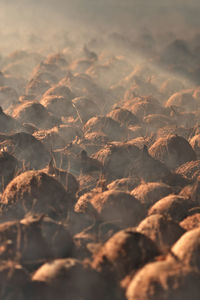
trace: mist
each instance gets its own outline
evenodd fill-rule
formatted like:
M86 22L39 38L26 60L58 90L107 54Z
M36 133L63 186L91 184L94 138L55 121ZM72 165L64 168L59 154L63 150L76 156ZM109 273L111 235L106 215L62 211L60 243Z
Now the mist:
M199 22L199 12L200 6L197 0L189 1L166 1L162 3L156 0L149 2L136 0L132 1L128 0L124 1L112 0L103 1L79 0L69 1L41 0L43 1L20 0L15 2L2 0L0 4L0 15L1 19L0 28L1 40L3 39L0 49L5 50L4 41L9 46L11 51L23 46L33 46L28 43L32 35L36 35L35 39L43 41L47 38L48 44L52 44L56 41L48 37L56 33L58 34L63 31L71 37L75 37L78 39L84 36L90 37L102 35L117 31L129 36L136 34L145 29L156 34L173 33L181 37L185 37L186 33L191 34L191 30L198 30Z

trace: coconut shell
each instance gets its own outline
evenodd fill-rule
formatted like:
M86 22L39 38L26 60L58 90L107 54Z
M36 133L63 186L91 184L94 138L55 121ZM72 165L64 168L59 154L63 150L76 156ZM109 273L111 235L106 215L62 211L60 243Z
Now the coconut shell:
M66 217L69 208L73 201L72 197L58 181L52 177L40 171L27 171L14 178L8 185L5 190L2 196L1 203L1 213L4 217L13 218L20 218L24 216L27 212L33 212L45 214L50 216L56 219L61 219Z
M181 164L185 163L189 161L196 160L196 155L194 151L190 145L187 140L180 136L174 135L170 135L170 136L162 138L160 138L150 147L149 152L153 157L161 161L166 164L166 166L170 168L170 169L174 169L181 165Z
M117 278L121 279L127 275L132 271L135 271L147 262L152 260L159 252L154 242L144 235L127 229L119 232L113 235L102 247L96 255L95 253L94 259L92 263L93 268L101 271L106 273L107 271L117 273Z
M173 191L172 187L166 184L157 182L151 182L147 183L142 183L133 190L132 190L131 194L143 204L147 209L150 207L159 200L172 193Z
M128 287L126 294L127 299L130 300L178 300L176 299L186 300L190 299L192 294L192 299L196 300L199 298L200 288L200 284L199 273L195 272L195 271L188 268L183 268L181 264L173 263L166 261L156 262L148 264L139 271L132 280Z
M156 214L150 216L145 218L137 227L137 231L144 234L152 240L153 240L158 247L162 253L164 253L168 252L171 247L185 232L185 230L177 223L168 217L162 215Z

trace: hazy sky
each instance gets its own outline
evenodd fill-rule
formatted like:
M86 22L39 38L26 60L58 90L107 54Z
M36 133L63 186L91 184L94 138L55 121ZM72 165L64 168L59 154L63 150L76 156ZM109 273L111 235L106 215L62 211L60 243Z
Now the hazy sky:
M164 32L177 31L184 36L187 30L191 31L195 28L198 29L200 24L199 11L200 13L200 2L196 0L191 1L181 0L169 0L167 1L155 0L61 0L0 0L0 34L1 38L8 33L12 35L8 37L10 42L13 38L13 43L20 43L18 33L21 34L20 39L33 32L39 37L43 38L48 33L61 30L61 29L73 35L74 33L82 35L84 30L88 33L92 33L96 30L102 32L113 31L120 31L128 34L138 30L144 27L152 31L160 30ZM14 46L17 48L18 44Z
M56 22L64 23L68 20L72 20L74 23L83 22L91 22L104 25L118 25L119 23L137 26L139 22L152 21L154 24L156 19L160 22L161 18L165 24L168 18L171 18L175 15L184 16L186 22L195 24L200 22L198 15L200 5L197 0L189 1L181 0L171 1L173 0L163 1L153 0L149 1L143 0L76 0L15 0L0 0L1 15L5 23L12 25L12 22L19 23L26 22L29 24L35 24L33 23L42 24L44 20L48 27L48 17L49 19L49 23Z

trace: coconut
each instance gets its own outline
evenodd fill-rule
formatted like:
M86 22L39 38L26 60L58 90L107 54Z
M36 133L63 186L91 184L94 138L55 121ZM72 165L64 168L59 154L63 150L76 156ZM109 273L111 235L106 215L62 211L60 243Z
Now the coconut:
M11 153L20 161L24 162L25 166L30 168L37 169L43 168L46 166L50 159L50 154L43 144L32 136L33 135L23 132L18 133L9 135L1 135L0 141L0 148L4 151Z
M131 177L119 179L117 179L110 183L107 187L110 190L117 190L126 192L130 192L131 191L139 185L140 181L140 180L136 175L135 177Z
M68 100L72 100L74 98L74 94L72 92L67 86L59 84L56 85L52 87L48 90L47 90L43 96L43 98L46 98L48 96L59 96L63 97Z
M68 66L68 62L67 61L62 53L57 53L53 54L49 54L45 60L44 59L44 63L49 64L55 64L59 66L61 68L66 68Z
M42 142L49 151L52 151L56 149L60 149L65 147L66 145L66 143L64 139L59 135L57 126L53 128L48 130L39 130L34 132L33 135L36 139Z
M171 126L166 126L157 130L156 137L157 135L157 139L162 138L167 138L171 135L176 135L181 136L186 139L188 139L190 136L193 129L189 129L179 125L180 126L174 125L169 125Z
M76 73L76 74L68 76L69 77L63 78L60 82L60 84L65 85L70 88L75 95L77 97L81 97L83 96L91 98L97 105L101 103L101 106L103 102L104 104L103 94L103 90L98 86L95 83L90 76L84 73Z
M196 160L194 161L186 162L186 163L179 166L176 170L176 174L179 174L187 178L192 181L198 178L199 175L200 177L200 160Z
M106 115L109 117L125 126L130 125L135 125L139 122L135 114L134 114L130 111L126 109L118 107L117 107L109 113Z
M185 229L187 231L200 227L200 213L194 213L193 215L189 216L184 219L179 223L181 227Z
M149 210L149 215L158 214L160 214L168 216L172 218L172 220L176 221L178 222L182 220L186 217L188 213L188 209L194 206L190 199L187 198L179 195L175 195L171 194L161 199L154 204Z
M47 72L51 73L57 77L58 79L59 80L65 76L66 71L61 69L56 63L51 63L47 61L41 61L33 70L33 76L34 76L39 73L43 72Z
M169 97L173 95L174 93L179 92L182 90L183 90L184 86L183 82L175 78L171 78L166 80L165 80L162 84L160 88L160 92L166 96Z
M0 294L2 299L19 300L25 300L25 294L24 292L26 288L30 283L30 278L26 270L18 263L11 261L1 261L0 268Z
M181 264L175 263L171 263L167 261L161 261L148 264L139 271L132 280L128 287L126 294L127 299L130 300L175 300L179 299L186 300L190 299L191 295L193 299L197 300L199 298L200 288L200 283L199 274L195 271L185 267L184 269Z
M143 120L146 127L147 133L150 134L152 133L156 133L158 129L163 128L163 127L171 125L174 122L171 119L163 114L148 114L150 115L145 116Z
M43 106L47 108L47 110L59 118L63 117L76 116L76 113L74 108L72 104L71 97L66 94L65 96L53 95L44 95L40 101L40 102ZM52 90L52 89L53 88L49 89ZM47 93L49 91L48 89Z
M66 217L69 208L73 201L72 197L57 180L41 171L27 171L14 178L7 186L2 196L1 203L1 212L3 215L3 217L10 218L20 218L24 216L27 212L33 212L40 213L48 215L53 218L57 219L61 219Z
M44 106L37 102L31 101L29 102L25 102L20 105L14 109L13 113L13 117L15 118L22 123L31 122L37 127L40 128L46 129L51 128L61 123L61 121L57 118L48 112Z
M73 105L75 108L77 112L78 117L80 118L82 123L84 124L90 119L100 114L100 109L97 105L92 99L85 97L77 97L72 100Z
M145 147L143 146L147 146L149 147L154 143L155 139L154 135L152 135L149 137L145 136L145 137L141 135L140 137L139 135L139 137L128 140L128 142L127 143L131 145L135 145L137 147L142 150ZM134 127L129 128L132 130L133 128Z
M138 101L134 100L135 101L129 101L127 104L126 101L122 108L125 108L129 110L135 115L136 115L139 120L143 120L144 117L150 114L159 114L163 112L163 109L160 104L156 101L152 100L147 97L142 99L143 98L138 99Z
M91 59L79 58L81 59L77 59L72 62L70 66L70 70L74 73L85 73L92 64L93 66L93 61L89 60Z
M171 250L172 254L173 255L169 254L169 257L173 260L175 259L179 261L183 264L191 268L193 268L199 271L200 269L200 260L199 256L200 240L200 228L198 227L187 232L175 243Z
M143 204L147 209L150 207L159 200L172 193L173 192L173 188L166 184L157 182L150 182L146 183L142 183L133 190L132 190L131 194Z
M99 217L101 221L115 223L123 228L137 225L141 221L144 216L144 209L140 202L128 193L124 192L111 190L112 191L106 191L102 193L97 193L91 198L80 197L77 202L75 206L75 211L80 212L91 213L91 205L96 213Z
M194 151L190 145L187 140L180 136L174 135L170 135L170 136L162 138L160 138L150 147L149 152L154 158L158 159L164 163L170 168L173 169L189 161L196 160L196 155Z
M195 206L199 206L200 202L200 197L199 193L200 187L200 177L198 176L195 182L191 184L186 186L181 190L180 195L184 197L187 197L191 199L191 205L192 203L193 207Z
M128 132L125 127L120 126L120 123L119 123L111 118L109 117L97 116L99 117L94 117L88 120L84 126L83 130L84 130L85 133L87 133L99 131L104 133L108 136L110 140L114 140L119 141L125 139L128 133Z
M189 141L190 144L197 155L198 159L200 156L200 134L196 134L196 135L192 137Z
M158 247L162 253L164 253L168 252L171 247L181 236L181 235L185 233L185 231L179 224L175 222L171 219L169 217L158 214L154 214L145 218L137 227L137 232L143 233L145 235L155 242L155 243Z
M97 299L105 299L106 294L109 294L106 288L106 284L99 274L94 270L75 259L61 259L55 260L45 264L38 269L32 277L33 281L45 282L50 290L52 290L52 297L55 297L60 300L69 298L73 300L81 299L81 298L90 300Z
M197 102L192 96L192 94L193 90L184 90L179 92L178 92L174 94L169 98L165 104L166 107L174 106L178 106L182 111L186 110L187 111L192 111L197 109Z
M92 132L90 133L86 133L83 138L78 141L78 144L82 146L88 153L90 155L94 154L102 148L106 144L109 142L109 139L107 135L102 132Z
M35 75L31 78L37 81L40 81L48 83L51 86L57 84L58 80L58 79L55 75L55 74L45 71L42 71L35 73Z
M42 235L40 226L40 222L35 221L28 219L26 219L20 222L18 221L3 222L5 223L0 224L0 235L1 251L0 256L2 260L17 260L23 265L27 266L32 264L36 264L36 267L40 262L53 257L52 251L48 246L47 242L45 240Z
M124 144L120 143L118 144L113 144L106 146L97 152L93 157L97 159L103 164L104 168L104 175L108 181L108 182L112 182L113 180L118 179L125 177L129 177L132 173L132 169L134 168L134 163L139 156L140 154L140 149L133 145Z
M57 130L62 139L64 139L65 143L67 144L72 142L76 137L78 137L82 136L82 133L79 127L66 124L61 124L63 125L58 126ZM81 151L79 147L79 152Z
M76 193L79 189L79 183L75 177L70 173L69 172L62 169L58 168L55 167L53 161L51 160L48 166L44 169L42 170L46 173L54 177L65 187L67 191L73 195L77 194Z
M126 229L115 234L109 239L95 255L92 264L93 268L100 271L104 273L111 272L109 273L114 273L117 278L121 279L132 271L135 270L135 271L149 261L153 260L156 255L160 254L154 242L144 235L143 234Z
M47 81L43 80L37 78L37 76L30 79L30 80L27 84L25 90L26 94L29 95L33 95L33 94L37 97L35 98L39 98L52 86Z

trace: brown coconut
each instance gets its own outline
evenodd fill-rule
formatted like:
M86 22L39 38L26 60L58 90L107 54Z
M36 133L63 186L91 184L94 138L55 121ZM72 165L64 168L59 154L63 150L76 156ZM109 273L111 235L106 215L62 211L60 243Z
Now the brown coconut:
M0 270L0 295L2 299L17 300L23 300L25 299L25 295L24 290L25 292L26 287L28 287L30 283L30 277L26 270L22 267L19 263L8 260L9 261L1 261Z
M176 174L179 174L187 178L192 181L198 178L199 175L200 177L200 160L196 160L194 161L187 162L184 164L179 166L176 170Z
M27 83L25 91L27 95L32 95L34 94L38 99L52 86L46 81L41 79L35 78L34 77Z
M44 282L48 285L48 287L52 292L52 299L56 299L54 297L59 300L64 299L70 299L74 300L81 299L86 299L90 300L97 299L105 299L105 295L109 294L104 281L101 277L96 271L85 265L81 262L75 259L69 258L71 259L61 259L55 260L45 264L38 269L32 277L33 281L37 281Z
M199 206L200 204L200 193L199 195L200 187L200 177L198 176L194 183L191 184L186 186L181 190L180 195L184 197L187 197L191 199L191 205L192 203L193 207L195 206Z
M135 114L134 114L130 111L126 109L118 107L117 107L109 113L107 115L108 117L112 117L111 118L125 126L130 125L135 125L139 123L139 122Z
M144 235L135 231L126 229L127 230L120 231L113 235L102 247L94 256L94 259L92 263L92 267L106 274L107 272L114 273L117 278L121 279L130 273L130 272L135 271L149 261L153 260L156 255L160 254L154 242Z
M139 271L132 280L128 287L126 294L126 298L129 300L176 300L180 299L183 300L187 300L191 297L196 300L199 299L200 288L200 284L199 273L189 268L184 267L180 264L176 263L171 263L167 261L161 261L148 264Z
M130 192L140 184L140 180L136 175L135 177L131 177L119 179L114 180L114 181L107 185L107 188L110 190L117 190L126 192Z
M165 114L150 114L146 116L145 116L143 120L146 128L147 134L156 133L158 129L163 128L163 127L171 125L173 122L169 117L164 115Z
M123 228L137 225L141 221L144 216L144 209L141 203L128 193L124 192L111 190L96 194L91 198L80 197L75 206L75 212L84 212L90 214L91 212L91 208L90 210L91 204L94 209L96 214L102 222L108 222L115 223L119 226Z
M86 133L83 138L78 141L79 145L81 145L87 152L90 155L94 154L102 148L105 147L103 146L109 142L109 139L107 135L102 132L92 132L90 133Z
M150 147L149 152L153 157L161 161L167 165L170 169L174 169L182 164L187 162L189 161L196 160L196 155L194 151L190 145L187 140L180 136L176 135L170 135L170 136L162 138L160 138Z
M44 106L37 102L31 101L32 102L27 102L23 103L14 109L12 116L22 123L30 122L34 124L36 127L46 129L51 128L61 123L61 121L57 118L48 112L46 108Z
M73 198L57 180L41 171L27 171L14 178L7 186L2 196L1 201L1 212L4 217L13 219L14 218L18 219L22 217L29 212L34 212L48 215L55 219L61 219L66 217L69 208L73 201Z
M165 104L166 107L175 106L179 107L182 111L192 111L197 109L197 101L193 98L192 94L193 90L184 90L186 91L181 91L174 94L169 98Z
M73 75L67 76L68 77L62 79L60 82L61 85L67 85L76 96L76 97L80 97L85 96L90 98L98 104L103 102L104 104L104 99L102 98L103 94L103 92L101 88L95 84L95 83L90 76L84 73L78 73Z
M108 145L103 148L96 153L93 157L97 159L103 164L104 168L104 175L108 181L109 182L114 181L112 180L118 179L132 175L132 170L134 167L134 163L139 156L140 154L140 150L136 146L123 143L124 144L120 143L118 144L114 144Z
M61 183L65 187L67 191L73 195L77 194L76 193L79 189L79 183L76 178L72 174L65 170L58 168L55 167L53 160L51 160L47 167L44 169L42 170L46 173L52 176Z
M123 108L125 108L129 110L135 115L140 119L138 120L143 120L144 117L150 114L158 114L163 112L163 109L160 104L156 101L151 101L153 100L146 98L142 98L144 99L139 99L139 101L130 101L130 103L125 103L123 106Z
M58 79L59 80L64 77L66 72L59 67L56 63L51 63L48 61L41 61L33 70L33 76L35 76L35 74L42 72L47 72L51 73L57 77Z
M145 145L149 147L155 142L155 136L153 135L149 136L151 137L145 136L145 137L141 135L140 137L139 135L139 137L128 140L127 144L134 145L140 149L143 149ZM130 129L132 130L132 126Z
M142 183L133 190L132 190L131 194L143 204L147 209L150 207L159 200L172 193L173 191L172 187L166 184L158 182L150 182L146 183Z
M57 127L57 130L62 139L64 139L64 140L66 144L70 143L77 137L78 137L82 136L82 132L79 127L72 125L65 124L61 124L61 125Z
M196 154L199 159L200 157L200 134L196 134L196 135L192 137L189 141L189 142Z
M167 79L164 81L163 82L160 88L160 92L164 95L168 97L172 96L173 94L182 90L183 90L184 86L183 82L182 82L179 80L175 78L169 78L171 79Z
M53 54L49 54L45 60L44 61L45 63L50 64L55 64L59 66L60 68L64 68L68 66L68 62L67 61L62 53L57 53Z
M77 97L72 100L73 105L77 113L77 115L80 119L83 124L84 124L90 119L93 117L98 116L100 113L100 109L96 103L91 99L86 97Z
M195 213L190 216L189 216L184 219L179 223L181 227L185 229L187 231L200 227L200 213Z
M175 195L171 194L156 202L149 210L149 215L158 214L166 215L167 216L171 217L173 221L179 222L184 219L187 215L188 214L188 210L192 207L194 207L194 203L188 198L179 195Z
M66 141L59 135L57 126L53 128L48 130L41 130L35 131L32 135L38 140L42 142L49 151L52 151L56 149L60 149L65 147L66 145Z
M11 153L20 161L24 162L25 166L30 168L37 169L43 168L46 166L50 159L50 154L49 152L44 145L30 134L23 132L18 133L9 135L1 135L0 141L0 148L4 151Z
M55 96L61 96L65 98L65 99L72 100L74 97L74 95L70 89L66 86L61 84L58 84L52 87L48 90L47 90L43 96L44 99L45 97L54 95Z
M168 252L171 247L185 232L185 231L179 224L175 222L170 218L169 217L158 214L154 214L145 218L137 227L137 232L143 233L145 235L155 242L155 243L158 247L162 253L164 253Z
M76 113L74 108L72 104L71 97L66 94L66 96L50 95L44 95L40 101L40 102L43 106L47 108L48 111L52 113L59 118L64 117L72 116L76 116Z
M125 140L128 133L128 132L125 127L123 127L116 121L109 117L97 116L99 117L94 117L88 120L84 126L83 130L84 130L85 133L95 132L97 131L101 131L106 134L109 138L111 140L117 140L115 141Z
M169 254L169 257L173 260L175 259L181 263L191 268L193 268L199 271L200 269L200 260L199 256L200 242L200 228L198 227L187 232L175 243L171 250L171 254Z
M0 254L1 260L15 260L19 261L22 265L31 264L35 264L37 265L40 261L44 261L49 258L53 257L51 250L43 237L41 232L40 223L29 219L26 219L21 222L17 221L3 222L5 223L0 224L0 236L1 250Z
M157 130L157 134L156 132L157 139L161 138L166 137L166 138L171 135L176 135L184 137L186 139L188 139L190 136L193 130L193 129L190 128L189 130L188 128L178 125L180 126L174 125L169 125L171 126L166 126Z

